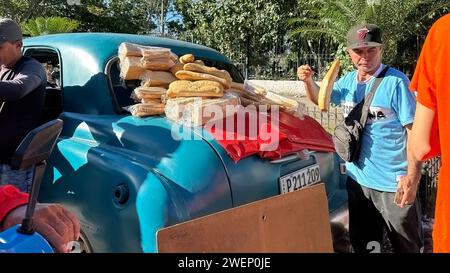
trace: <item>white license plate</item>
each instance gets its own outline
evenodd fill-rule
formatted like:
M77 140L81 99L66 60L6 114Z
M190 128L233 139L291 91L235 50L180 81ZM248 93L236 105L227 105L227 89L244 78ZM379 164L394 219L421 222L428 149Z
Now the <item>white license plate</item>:
M321 181L320 173L318 164L315 164L296 171L281 177L279 179L280 192L282 194L294 191L316 183Z

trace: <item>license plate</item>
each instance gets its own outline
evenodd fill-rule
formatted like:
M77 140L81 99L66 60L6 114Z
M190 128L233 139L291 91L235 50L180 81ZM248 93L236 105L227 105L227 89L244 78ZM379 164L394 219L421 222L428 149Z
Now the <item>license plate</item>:
M279 179L280 192L282 194L294 191L314 184L321 181L320 173L318 164L315 164L296 171L281 177Z

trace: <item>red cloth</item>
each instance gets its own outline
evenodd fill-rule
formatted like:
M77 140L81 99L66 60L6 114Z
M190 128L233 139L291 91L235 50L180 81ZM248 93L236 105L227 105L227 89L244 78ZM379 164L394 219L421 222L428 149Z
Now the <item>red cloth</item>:
M4 217L12 210L18 207L27 203L28 199L28 194L20 192L18 189L13 186L9 185L3 185L5 186L0 186L0 223L2 223Z
M330 134L326 132L320 124L309 116L305 116L303 120L280 110L278 119L276 119L277 114L252 112L245 114L245 131L236 129L239 127L238 119L243 123L243 117L245 112L239 111L238 113L219 122L213 123L217 126L205 127L221 145L235 162L252 155L257 154L262 158L277 159L304 149L327 152L334 152L334 146ZM227 126L227 124L234 120L234 126ZM253 134L249 129L253 128Z

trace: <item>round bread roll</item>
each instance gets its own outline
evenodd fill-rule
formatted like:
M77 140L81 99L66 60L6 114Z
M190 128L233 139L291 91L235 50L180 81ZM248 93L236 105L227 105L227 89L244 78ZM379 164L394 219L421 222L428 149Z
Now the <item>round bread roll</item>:
M186 54L182 56L181 56L179 60L182 64L185 64L190 63L195 61L195 56L192 54Z
M329 109L331 95L333 88L333 86L339 72L340 66L340 62L336 59L331 65L330 69L327 72L321 83L318 96L318 106L321 111L328 111Z

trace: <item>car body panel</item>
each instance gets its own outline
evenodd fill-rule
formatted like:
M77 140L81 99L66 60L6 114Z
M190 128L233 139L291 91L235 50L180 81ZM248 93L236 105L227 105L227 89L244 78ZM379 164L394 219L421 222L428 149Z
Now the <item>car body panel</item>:
M243 159L237 163L233 162L217 141L209 137L205 129L198 127L186 128L170 121L163 116L140 118L133 117L129 114L118 113L116 98L108 76L108 67L117 57L117 48L122 41L148 45L168 47L177 54L193 53L197 58L231 65L230 61L215 50L189 43L147 36L105 33L51 35L24 39L24 55L44 49L56 51L60 59L62 108L59 118L64 121L64 127L47 167L39 198L40 202L59 202L75 213L82 223L83 234L93 252L157 252L155 236L157 229L279 194L278 177L318 162L327 191L330 213L346 202L342 182L344 178L339 172L339 162L335 153L310 153L310 157L294 159L283 163L270 162L255 155Z

